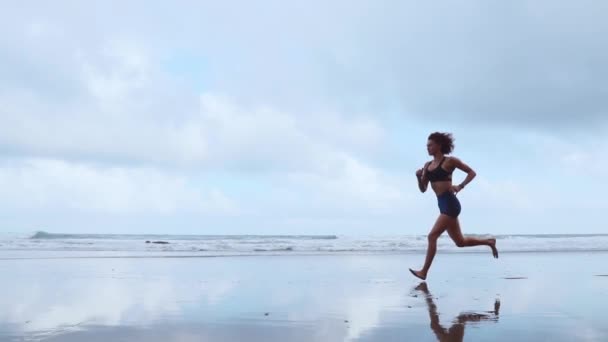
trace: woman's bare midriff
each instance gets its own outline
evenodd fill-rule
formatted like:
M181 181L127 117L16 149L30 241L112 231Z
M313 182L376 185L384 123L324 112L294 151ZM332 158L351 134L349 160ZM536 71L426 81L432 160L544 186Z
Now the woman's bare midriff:
M451 189L452 185L452 181L437 181L431 183L431 186L436 195L439 195Z

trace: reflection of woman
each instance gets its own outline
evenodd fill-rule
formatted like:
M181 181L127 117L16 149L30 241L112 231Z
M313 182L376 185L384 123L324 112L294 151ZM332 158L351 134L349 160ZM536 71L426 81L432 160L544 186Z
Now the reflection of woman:
M460 203L456 196L468 183L472 181L476 174L469 166L456 157L446 155L451 153L454 147L452 134L435 132L428 137L427 146L428 155L433 156L433 160L426 163L424 167L416 171L420 192L426 192L429 181L433 190L437 196L440 213L435 224L428 235L428 245L425 263L422 269L417 271L410 269L410 272L419 278L425 280L436 252L437 246L437 240L446 229L449 235L458 247L466 247L482 245L490 246L494 257L498 257L495 239L479 239L471 237L463 237L458 219L461 209ZM467 173L465 180L458 185L452 185L452 174L455 169L459 169Z
M439 342L462 342L464 337L464 330L466 322L494 321L498 320L500 306L500 302L496 299L494 306L494 310L486 313L461 313L454 321L451 327L447 329L442 326L439 321L439 315L437 311L437 306L434 304L432 295L431 295L425 282L421 282L416 288L425 294L427 304L431 323L431 327Z

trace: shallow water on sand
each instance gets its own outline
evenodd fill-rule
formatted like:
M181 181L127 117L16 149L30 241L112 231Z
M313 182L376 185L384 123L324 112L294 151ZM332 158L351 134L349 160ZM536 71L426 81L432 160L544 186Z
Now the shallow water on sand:
M528 253L506 254L496 261L488 254L438 254L426 282L422 283L408 273L408 267L419 267L423 261L423 255L271 256L170 259L162 258L113 258L0 260L0 269L4 280L0 285L0 341L101 341L116 340L139 341L490 341L604 341L608 340L608 319L604 312L608 299L608 275L608 253Z

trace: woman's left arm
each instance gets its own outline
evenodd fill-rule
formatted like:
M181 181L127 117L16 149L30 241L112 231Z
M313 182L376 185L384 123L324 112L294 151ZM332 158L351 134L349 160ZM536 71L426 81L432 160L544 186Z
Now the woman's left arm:
M458 192L461 190L475 178L476 174L476 172L469 166L458 158L452 157L451 160L455 168L459 169L466 173L467 173L467 175L463 182L462 181L459 185L455 185L451 187L454 192Z

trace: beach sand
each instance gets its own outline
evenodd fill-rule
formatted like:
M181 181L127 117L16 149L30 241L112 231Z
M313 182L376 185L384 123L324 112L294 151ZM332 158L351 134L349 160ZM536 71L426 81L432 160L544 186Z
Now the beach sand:
M408 267L420 267L425 257L421 254L223 257L189 258L102 258L8 259L0 257L0 270L3 280L0 286L0 341L379 341L608 341L608 317L605 312L608 301L608 253L503 253L497 261L488 253L441 253L437 255L428 280L423 284L409 273Z

